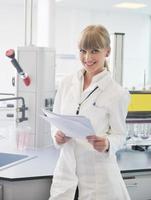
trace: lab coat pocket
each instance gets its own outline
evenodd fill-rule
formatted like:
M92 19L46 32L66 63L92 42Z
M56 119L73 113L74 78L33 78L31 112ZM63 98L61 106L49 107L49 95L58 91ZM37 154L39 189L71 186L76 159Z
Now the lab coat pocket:
M103 99L99 98L97 99L93 102L93 106L96 108L101 109L106 107L106 101Z
M108 111L106 107L106 106L100 104L97 104L93 105L92 109L89 110L90 113L89 118L90 119L93 126L94 128L95 126L95 131L96 133L100 133L104 134L107 131L108 127Z
M100 104L100 105L96 103L93 103L93 111L95 114L95 115L100 117L101 118L106 118L106 117L108 113L107 107L103 105Z
M97 104L99 103L94 102L93 105L94 108L100 110L106 110L106 109L105 105Z

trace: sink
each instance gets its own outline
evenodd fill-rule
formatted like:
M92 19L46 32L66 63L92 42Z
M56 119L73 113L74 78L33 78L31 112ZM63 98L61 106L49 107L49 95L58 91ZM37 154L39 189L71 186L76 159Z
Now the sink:
M16 165L22 162L26 161L35 157L36 156L32 156L20 154L4 153L0 153L0 170L4 169L5 168L12 167L10 166Z

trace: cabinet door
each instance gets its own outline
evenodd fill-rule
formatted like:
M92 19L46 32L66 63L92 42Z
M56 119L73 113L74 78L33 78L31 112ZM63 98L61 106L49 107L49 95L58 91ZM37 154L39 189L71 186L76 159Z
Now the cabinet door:
M31 179L33 178L29 179L28 181L28 179L16 181L3 181L3 200L48 200L50 195L51 178Z
M124 177L124 180L126 184L128 191L132 200L151 200L151 191L150 187L151 183L151 175L132 175L130 176Z
M4 185L0 184L0 200L3 200L3 186Z

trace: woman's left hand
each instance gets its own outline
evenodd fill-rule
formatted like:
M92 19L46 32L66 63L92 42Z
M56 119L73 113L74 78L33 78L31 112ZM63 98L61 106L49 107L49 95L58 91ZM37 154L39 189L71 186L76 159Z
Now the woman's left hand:
M103 138L103 136L101 137L94 135L89 135L91 136L87 136L87 139L90 144L92 144L93 148L98 151L100 152L104 152L109 150L109 139L108 141L107 137L104 136Z

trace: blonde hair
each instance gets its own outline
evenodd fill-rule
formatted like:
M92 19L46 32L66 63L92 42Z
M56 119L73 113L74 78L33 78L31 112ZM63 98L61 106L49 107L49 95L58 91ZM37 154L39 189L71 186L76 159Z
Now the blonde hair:
M98 49L109 48L110 50L110 37L109 33L105 27L101 25L89 25L82 31L78 46L80 50L81 49ZM106 60L103 67L106 67L108 71L109 70L108 65Z

